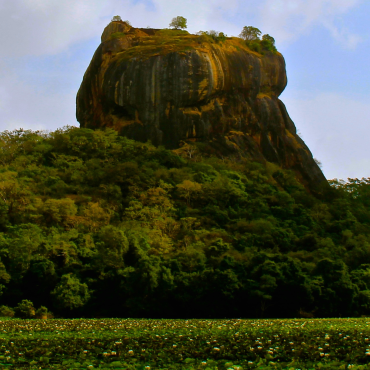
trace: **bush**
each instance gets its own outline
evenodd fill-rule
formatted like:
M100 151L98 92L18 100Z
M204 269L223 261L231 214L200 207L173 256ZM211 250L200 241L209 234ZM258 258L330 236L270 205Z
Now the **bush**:
M15 312L14 311L13 309L7 306L3 305L1 306L0 307L0 317L14 317Z
M262 52L262 46L260 41L258 40L254 40L256 41L247 41L246 44L250 50L254 51L261 54Z
M263 49L264 49L268 50L272 52L276 52L277 50L275 46L275 39L271 36L267 34L265 35L263 35L261 43Z
M19 318L30 318L35 316L35 309L32 302L28 300L21 300L23 301L19 303L15 309L15 316Z
M48 311L47 314L47 318L49 319L53 319L54 318L54 314L50 311Z
M41 307L37 309L36 313L36 317L39 318L43 318L48 317L48 309L46 307L42 306L39 306Z
M195 34L201 36L198 40L199 41L204 41L202 42L209 41L213 41L211 40L218 42L220 41L223 42L227 39L227 35L226 35L222 32L218 32L214 30L209 30L211 31L199 31Z
M224 42L227 38L227 34L226 36L223 32L219 32L217 39L217 41L219 41Z

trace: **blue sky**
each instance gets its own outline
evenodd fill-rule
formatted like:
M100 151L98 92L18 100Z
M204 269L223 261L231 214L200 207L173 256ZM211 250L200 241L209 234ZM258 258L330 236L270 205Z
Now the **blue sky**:
M370 125L370 2L365 0L157 0L149 1L103 0L0 0L0 131L20 128L29 129L53 130L67 125L79 126L75 116L75 99L85 71L100 41L101 33L114 15L119 15L136 27L166 28L174 17L180 15L186 18L189 32L211 30L222 31L229 36L238 36L244 26L253 26L275 37L277 49L285 56L288 79L288 86L280 97L285 104L301 136L317 159L322 162L322 169L327 179L339 179L370 177L370 153L369 149Z

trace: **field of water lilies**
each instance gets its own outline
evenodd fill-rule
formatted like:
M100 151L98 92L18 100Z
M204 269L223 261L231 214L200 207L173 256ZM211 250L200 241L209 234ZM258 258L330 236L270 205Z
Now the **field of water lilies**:
M0 369L126 369L130 370L171 369L239 370L246 369L370 369L370 318L348 319L268 319L260 320L226 319L209 320L195 319L191 320L113 319L78 319L26 320L18 319L0 320Z

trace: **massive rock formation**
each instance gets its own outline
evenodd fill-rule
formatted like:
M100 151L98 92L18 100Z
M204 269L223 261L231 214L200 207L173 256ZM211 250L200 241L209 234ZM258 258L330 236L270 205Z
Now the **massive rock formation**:
M190 35L186 31L145 29L134 28L124 22L111 22L104 30L101 42L85 74L77 96L77 119L82 127L93 128L110 127L131 138L142 141L151 140L154 145L163 145L170 149L177 149L181 142L200 141L207 143L219 155L238 155L262 162L266 160L295 171L302 182L312 189L326 180L308 148L298 135L284 105L278 98L286 86L287 80L284 57L280 54L266 51L263 55L249 49L241 38L229 37L223 42L217 42L206 36Z

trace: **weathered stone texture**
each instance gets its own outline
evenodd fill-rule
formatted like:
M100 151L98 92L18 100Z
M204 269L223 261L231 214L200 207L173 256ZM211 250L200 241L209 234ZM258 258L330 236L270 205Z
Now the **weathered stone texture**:
M238 38L229 38L223 43L212 43L203 36L192 35L170 36L160 34L160 30L133 28L123 22L111 22L103 32L102 42L96 51L86 72L77 97L77 118L82 127L94 128L111 127L136 140L145 141L149 139L156 145L163 145L171 149L178 148L181 141L205 141L221 155L241 155L260 161L266 160L294 170L303 182L310 187L315 187L326 180L308 148L298 135L284 105L278 98L286 86L287 82L284 57L279 53L275 54L268 52L263 55L253 52Z

